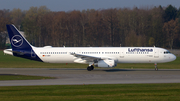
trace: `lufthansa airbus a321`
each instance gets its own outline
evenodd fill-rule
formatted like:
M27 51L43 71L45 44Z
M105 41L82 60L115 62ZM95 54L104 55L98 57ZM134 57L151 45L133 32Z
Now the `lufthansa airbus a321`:
M7 54L23 58L39 61L49 63L76 63L89 64L87 68L88 72L94 69L94 66L99 67L107 67L111 68L116 66L118 62L119 63L154 63L155 65L155 70L158 70L157 65L157 63L162 63L174 61L177 57L171 53L167 50L162 48L152 47L53 47L49 46L41 47L35 47L30 44L20 33L18 29L13 25L6 25L10 40L12 49L8 49L4 50L4 53Z

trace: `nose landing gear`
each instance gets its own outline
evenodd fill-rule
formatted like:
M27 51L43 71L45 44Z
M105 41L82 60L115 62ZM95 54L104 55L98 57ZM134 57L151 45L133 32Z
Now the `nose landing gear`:
M158 71L157 64L156 62L155 65L155 71Z

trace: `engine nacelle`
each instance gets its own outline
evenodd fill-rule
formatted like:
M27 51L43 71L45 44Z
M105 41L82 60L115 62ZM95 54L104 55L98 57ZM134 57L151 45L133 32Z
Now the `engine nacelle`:
M115 61L113 60L101 60L96 63L94 63L94 66L99 67L115 67L116 65Z

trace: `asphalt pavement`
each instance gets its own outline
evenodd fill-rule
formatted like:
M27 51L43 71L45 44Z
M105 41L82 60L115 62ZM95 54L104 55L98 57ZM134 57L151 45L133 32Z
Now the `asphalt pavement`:
M78 85L97 84L133 84L152 83L180 83L180 69L158 69L160 70L156 71L153 69L110 69L94 68L96 69L92 71L88 71L85 69L70 69L72 68L65 69L67 68L62 69L54 68L56 69L46 68L0 68L0 75L13 75L11 74L20 75L24 75L43 76L56 77L56 79L35 80L12 80L0 81L0 86L25 86L44 85Z

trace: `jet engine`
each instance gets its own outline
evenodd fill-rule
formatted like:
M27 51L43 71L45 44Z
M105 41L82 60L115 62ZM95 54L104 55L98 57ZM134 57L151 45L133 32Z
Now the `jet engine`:
M95 61L94 66L99 67L115 67L117 65L114 60L101 60L96 62Z

